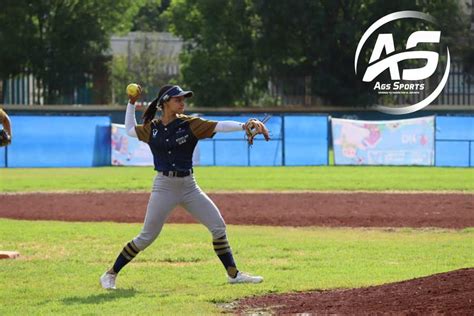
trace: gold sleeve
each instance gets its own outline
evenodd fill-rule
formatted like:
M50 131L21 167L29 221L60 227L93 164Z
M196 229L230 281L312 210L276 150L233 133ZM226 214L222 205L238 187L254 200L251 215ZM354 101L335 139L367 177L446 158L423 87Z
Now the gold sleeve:
M216 121L206 120L199 118L192 118L190 121L190 128L193 134L199 139L209 138L213 137L215 133L214 131L217 124L217 122Z
M3 109L0 108L0 123L4 121L3 120L6 118L6 114L3 110Z
M141 124L137 125L135 128L136 133L139 140L144 142L147 143L149 142L151 130L151 122L147 122L149 123L143 125Z

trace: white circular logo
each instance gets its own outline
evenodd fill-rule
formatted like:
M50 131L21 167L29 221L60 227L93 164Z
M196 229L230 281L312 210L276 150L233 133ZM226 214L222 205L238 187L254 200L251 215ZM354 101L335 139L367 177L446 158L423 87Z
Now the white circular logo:
M389 33L382 33L378 35L377 39L370 58L368 66L363 76L362 81L367 82L374 82L378 76L386 70L389 70L391 81L382 83L379 80L374 83L374 89L380 94L389 94L418 93L425 88L425 84L419 82L432 76L435 72L438 66L439 56L438 52L422 50L411 50L421 43L440 43L441 31L415 31L408 38L406 44L406 51L398 53L394 53L395 49L393 34ZM364 45L369 38L377 29L390 22L400 19L412 18L424 20L436 24L436 20L431 16L422 12L414 11L399 11L385 16L373 23L363 35L357 47L354 62L354 68L356 75L359 56ZM396 108L380 105L376 105L376 109L385 113L398 115L410 113L417 111L425 107L435 100L443 89L449 77L450 65L450 56L449 49L446 48L447 63L442 79L436 88L424 99L415 104L400 108ZM410 69L403 69L400 76L399 62L413 59L423 59L427 60L426 65L420 68ZM386 58L380 58L385 50Z

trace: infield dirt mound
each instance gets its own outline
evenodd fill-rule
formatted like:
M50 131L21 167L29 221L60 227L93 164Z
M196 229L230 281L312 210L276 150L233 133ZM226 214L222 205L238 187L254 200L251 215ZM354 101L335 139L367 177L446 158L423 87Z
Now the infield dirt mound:
M373 227L428 227L461 228L474 226L474 196L470 194L456 194L424 193L417 194L391 193L357 193L217 193L209 194L220 210L227 224L287 226ZM0 217L19 219L46 220L81 221L143 222L149 193L125 192L89 192L85 193L50 193L0 194ZM167 221L175 223L194 223L195 219L178 207Z
M436 314L459 315L474 315L474 268L454 271L411 280L377 286L354 289L309 292L286 294L277 294L248 298L238 301L233 311L237 313L249 313L253 314L264 313L287 314L308 313L316 315L327 314L355 315L362 314L379 315L383 314L400 315L432 315Z

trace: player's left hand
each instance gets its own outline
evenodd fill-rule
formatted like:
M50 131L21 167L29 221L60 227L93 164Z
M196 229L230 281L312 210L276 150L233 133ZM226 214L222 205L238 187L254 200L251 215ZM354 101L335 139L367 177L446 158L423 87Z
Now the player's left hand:
M247 121L244 125L244 129L246 134L247 140L249 145L252 145L254 139L256 135L261 134L263 135L266 141L270 140L269 132L265 124L257 119L252 118Z
M11 142L11 137L8 133L7 131L2 129L1 131L0 129L0 147L6 146L10 144Z

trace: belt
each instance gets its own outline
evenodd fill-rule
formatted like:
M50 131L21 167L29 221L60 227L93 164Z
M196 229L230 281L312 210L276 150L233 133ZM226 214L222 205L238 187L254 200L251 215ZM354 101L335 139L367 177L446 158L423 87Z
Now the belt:
M165 176L172 177L185 177L190 175L193 174L193 169L189 169L191 170L181 171L158 171Z

